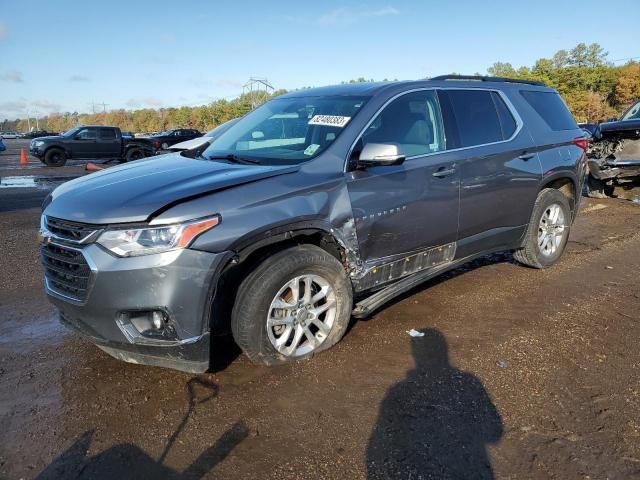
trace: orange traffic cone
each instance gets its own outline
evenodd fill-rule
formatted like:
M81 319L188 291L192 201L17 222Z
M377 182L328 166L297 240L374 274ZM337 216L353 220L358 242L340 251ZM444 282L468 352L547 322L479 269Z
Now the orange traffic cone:
M88 162L85 166L85 170L90 172L97 171L104 169L106 167L98 165L92 162Z
M20 165L28 165L28 159L23 146L21 149Z

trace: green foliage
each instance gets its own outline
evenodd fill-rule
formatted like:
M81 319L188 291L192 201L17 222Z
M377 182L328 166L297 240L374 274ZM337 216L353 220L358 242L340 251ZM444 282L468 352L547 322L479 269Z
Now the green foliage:
M636 98L640 97L640 65L632 63L617 68L607 60L608 54L598 43L588 45L581 43L569 51L559 50L550 58L539 58L531 68L523 66L516 69L509 63L497 62L487 69L487 75L541 81L558 90L579 122L597 121L616 116L631 104Z

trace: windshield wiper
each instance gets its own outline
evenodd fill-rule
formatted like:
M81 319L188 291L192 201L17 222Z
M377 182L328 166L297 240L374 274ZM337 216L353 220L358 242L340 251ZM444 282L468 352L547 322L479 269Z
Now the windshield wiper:
M238 163L260 164L260 162L256 159L245 157L239 156L235 154L229 154L225 155L214 155L207 158L210 160L214 160L219 159L226 160Z

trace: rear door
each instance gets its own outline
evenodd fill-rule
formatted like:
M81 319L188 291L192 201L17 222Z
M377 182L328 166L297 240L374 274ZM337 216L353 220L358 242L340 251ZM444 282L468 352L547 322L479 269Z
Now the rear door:
M445 151L444 132L436 92L430 89L402 94L382 109L363 132L355 145L352 157L356 159L366 143L395 144L407 158L401 165L377 166L351 171L347 176L348 189L355 221L361 256L370 264L384 263L388 258L453 243L456 239L458 226L459 188L459 174L452 156Z
M457 257L462 257L486 250L503 247L508 248L519 241L527 226L542 175L541 165L536 152L532 136L526 130L520 117L505 94L496 90L474 89L446 89L439 91L448 145L459 149L460 188L460 213Z
M122 143L120 137L118 136L115 128L100 128L98 132L98 149L97 158L120 158Z

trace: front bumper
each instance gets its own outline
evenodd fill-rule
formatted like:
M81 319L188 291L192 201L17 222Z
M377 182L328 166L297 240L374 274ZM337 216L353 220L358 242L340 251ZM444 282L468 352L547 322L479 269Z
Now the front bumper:
M640 176L640 160L627 160L605 159L595 160L597 159L589 159L588 164L590 175L599 180L620 179L633 179Z
M81 248L69 247L81 252L91 270L85 295L80 299L75 299L55 288L55 283L45 277L45 289L49 298L59 308L62 323L72 328L91 340L114 357L128 362L162 366L190 372L203 372L208 369L210 354L209 325L211 301L218 275L227 255L184 249L159 254L122 258L113 256L97 244L91 244ZM123 315L147 310L158 310L166 313L175 331L175 338L168 340L132 335L122 326Z
M37 158L42 158L44 151L41 147L37 147L33 145L30 145L29 149L29 153Z

